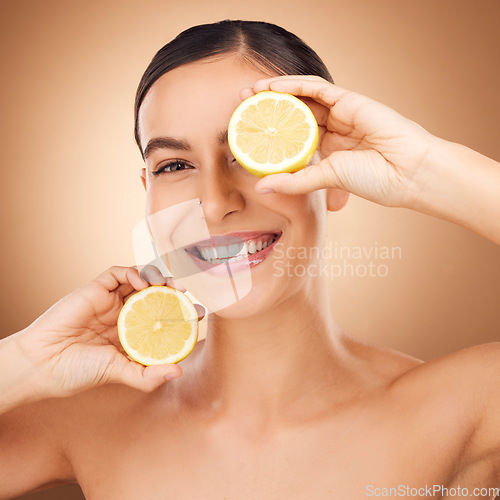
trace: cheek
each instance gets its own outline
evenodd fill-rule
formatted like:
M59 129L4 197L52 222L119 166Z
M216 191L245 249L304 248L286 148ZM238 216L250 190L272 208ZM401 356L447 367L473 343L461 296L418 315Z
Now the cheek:
M154 179L153 181L148 183L146 191L146 213L149 215L159 212L165 209L182 203L197 198L196 191L193 187L191 182L180 182L173 184Z
M316 248L320 248L324 243L326 232L326 223L327 217L326 198L324 190L303 195L287 196L287 198L294 198L286 204L287 217L289 226L287 231L287 236L283 241L281 250L285 251L287 256L292 264L308 265L310 260L310 256L315 254L309 249Z
M314 233L323 228L326 222L327 211L326 198L326 190L319 190L311 193L300 195L276 195L276 204L274 204L274 210L284 215L288 220L291 227L300 228L307 233Z
M166 201L167 197L161 194L162 190L155 187L149 186L146 192L146 214L151 215L160 211L168 206Z

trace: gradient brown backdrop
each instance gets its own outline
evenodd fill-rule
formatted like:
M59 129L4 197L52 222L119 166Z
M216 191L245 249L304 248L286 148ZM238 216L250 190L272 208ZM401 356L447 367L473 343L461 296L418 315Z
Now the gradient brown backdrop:
M109 0L70 2L62 0L18 0L0 2L1 99L1 220L2 238L1 337L23 328L59 298L112 265L134 265L130 231L144 214L144 193L137 174L142 163L132 135L134 93L142 72L156 51L179 32L192 25L230 18L271 21L297 33L323 57L338 84L365 94L387 104L439 136L467 145L493 158L500 159L498 120L500 115L499 4L496 0L343 1L255 0L246 3L226 0L172 2ZM331 279L331 300L337 321L351 332L371 341L427 359L475 344L499 340L500 248L460 227L407 210L383 208L353 196L346 209L330 218L329 237L337 246L400 247L402 259L379 262L388 265L389 275L383 278L342 277ZM31 499L82 498L76 486L24 496Z

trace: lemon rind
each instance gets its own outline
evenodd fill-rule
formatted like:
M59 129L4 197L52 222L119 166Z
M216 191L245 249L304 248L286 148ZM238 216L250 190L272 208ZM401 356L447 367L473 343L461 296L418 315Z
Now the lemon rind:
M174 364L179 362L186 358L192 351L197 343L199 332L199 324L197 311L189 298L182 292L176 289L162 285L153 285L140 291L132 296L123 306L119 314L117 324L119 340L123 348L129 357L134 361L147 366L165 364ZM126 315L136 301L144 299L149 293L156 293L155 287L169 288L170 293L175 293L180 299L182 305L191 310L193 317L186 320L195 323L194 330L191 334L183 349L174 355L171 355L164 358L156 358L144 356L137 351L131 348L124 335L126 329L124 323Z

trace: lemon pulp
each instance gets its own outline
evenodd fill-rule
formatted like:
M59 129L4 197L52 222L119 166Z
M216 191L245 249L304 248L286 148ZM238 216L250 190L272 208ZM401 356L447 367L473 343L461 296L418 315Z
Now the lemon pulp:
M118 330L120 342L128 355L133 359L145 365L173 363L177 363L186 357L193 349L198 337L198 316L195 307L186 295L179 291L170 287L154 285L135 294L126 302L120 313L118 320Z
M313 114L309 107L299 99L289 94L271 91L265 91L252 96L241 103L232 115L228 129L228 140L230 148L237 161L250 172L260 177L274 173L297 171L305 166L311 161L318 144L318 126Z

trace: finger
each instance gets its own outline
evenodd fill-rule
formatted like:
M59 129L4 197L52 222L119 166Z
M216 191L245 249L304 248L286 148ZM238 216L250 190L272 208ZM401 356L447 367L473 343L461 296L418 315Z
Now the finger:
M198 320L201 321L204 317L206 313L206 311L204 307L200 304L194 304L195 309L197 310L198 316Z
M149 269L142 279L148 278L147 286L154 285L161 285L171 287L183 292L187 292L187 289L174 280L172 277L164 277L158 269L154 267L156 270ZM130 288L123 294L122 300L125 302L132 296L136 294L138 290ZM125 285L120 285L117 291L120 291L121 287ZM123 290L125 291L125 287Z
M137 290L133 290L132 292L127 295L123 296L122 299L122 300L124 304L134 295L139 292Z
M150 265L146 265L141 269L140 274L141 278L148 282L152 285L167 285L167 279L163 276L161 272L156 266Z
M331 187L345 189L335 172L331 159L333 155L322 160L318 164L309 166L294 173L282 173L269 175L258 181L255 185L256 192L265 192L269 194L270 190L284 194L303 194L311 192L315 190Z
M265 90L271 90L289 93L297 96L308 97L313 99L324 106L330 107L335 105L339 101L341 97L349 93L349 91L318 77L309 77L287 76L285 77L279 77L257 81L253 87L253 91L258 92Z
M121 301L125 301L127 297L134 294L138 292L132 285L128 284L121 284L113 291L123 300Z
M259 80L257 80L253 85L259 87L261 84L261 82L266 82L286 80L294 80L313 81L317 81L325 83L332 83L317 75L282 75L280 76L276 76Z
M120 356L119 360L112 365L108 378L104 382L121 383L146 392L151 392L167 381L182 376L182 370L180 366L172 364L160 365L155 365L147 367L128 359L124 356Z
M181 285L175 281L173 277L164 277L160 270L156 266L150 265L146 265L141 268L140 275L141 277L152 285L163 285L178 289L183 292L187 290Z
M172 277L167 277L167 286L174 288L182 292L186 292L188 290L184 287L177 281Z
M240 90L240 98L242 101L250 97L255 94L255 93L252 88L248 87Z
M138 271L134 267L113 266L96 277L95 280L103 286L109 291L113 291L121 285L132 285L136 290L140 290L148 286L148 283L140 277Z
M320 127L325 127L327 126L330 113L330 108L323 105L317 102L313 99L309 97L299 97L299 99L305 103L311 110L317 122Z
M329 112L329 108L317 102L313 98L301 96L300 98L312 111L319 125L326 125L327 123ZM256 94L256 92L251 88L244 88L240 90L240 97L242 101ZM261 80L261 82L265 82L269 80ZM265 90L269 90L267 87Z

